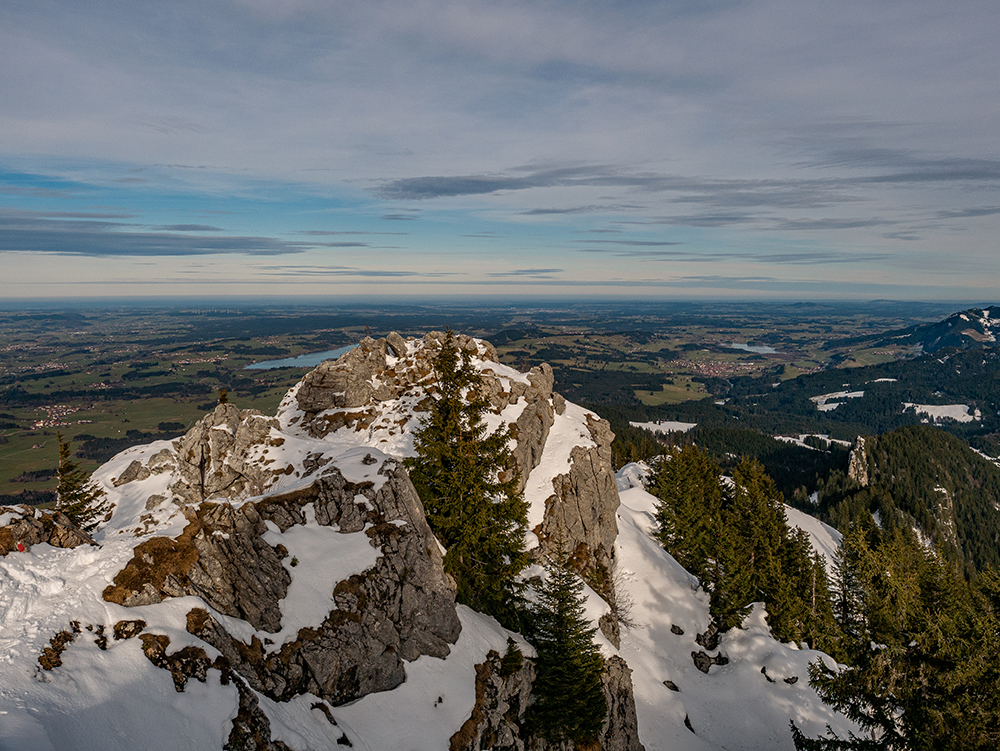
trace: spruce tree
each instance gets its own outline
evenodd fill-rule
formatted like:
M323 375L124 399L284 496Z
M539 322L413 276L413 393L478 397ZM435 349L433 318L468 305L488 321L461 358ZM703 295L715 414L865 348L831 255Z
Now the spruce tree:
M856 525L843 537L834 555L832 592L834 615L848 643L859 644L863 641L867 630L864 618L862 587L858 567L858 561L860 548L867 545L862 528Z
M660 500L656 508L657 538L666 550L686 569L704 581L716 564L717 539L720 533L723 492L718 464L707 453L690 445L660 457L650 484L650 491Z
M424 505L429 524L446 549L445 570L456 578L459 602L496 617L506 626L517 627L523 590L516 577L528 563L524 540L527 523L527 505L517 490L517 477L510 467L509 432L505 425L488 434L483 418L489 404L481 390L481 378L467 350L460 349L450 328L432 362L437 380L430 392L431 400L428 415L413 437L416 456L407 461L410 475Z
M716 625L724 631L741 625L753 602L764 602L769 614L768 622L775 637L785 641L803 641L830 646L838 644L838 631L829 602L830 597L822 560L813 556L807 535L787 528L782 495L758 461L743 458L733 470L731 483L723 483L718 465L705 450L688 445L661 458L648 489L660 500L656 507L657 539L680 564L697 576L710 597L710 612Z
M596 742L608 711L601 683L603 660L593 638L597 629L590 626L585 614L584 582L570 569L567 555L560 545L555 557L545 561L546 579L538 589L533 616L532 641L537 650L536 677L531 690L536 702L529 708L528 723L531 734L552 743L571 742L576 745Z
M111 509L104 490L90 482L88 474L80 466L79 462L72 460L70 443L64 441L60 432L57 436L59 454L57 472L58 480L56 509L64 514L74 523L85 531L92 531Z
M955 565L947 563L939 553L924 546L909 529L899 528L889 531L872 530L871 536L850 534L845 538L856 562L862 607L862 630L850 659L850 667L836 672L819 661L810 667L810 681L824 700L856 722L865 731L863 736L807 738L793 726L795 746L802 751L886 749L893 751L975 751L1000 748L1000 704L996 687L999 674L1000 623L995 573L987 571L981 586L969 586Z

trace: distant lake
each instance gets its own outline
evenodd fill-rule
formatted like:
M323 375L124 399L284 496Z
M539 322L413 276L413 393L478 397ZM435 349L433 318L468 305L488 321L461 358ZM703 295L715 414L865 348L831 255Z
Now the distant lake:
M244 369L269 369L285 367L314 367L328 359L335 359L358 346L353 344L332 350L310 353L294 357L259 362L247 365Z
M758 346L752 346L747 344L731 343L722 346L759 354L768 354L777 353L777 350L769 346L762 345Z

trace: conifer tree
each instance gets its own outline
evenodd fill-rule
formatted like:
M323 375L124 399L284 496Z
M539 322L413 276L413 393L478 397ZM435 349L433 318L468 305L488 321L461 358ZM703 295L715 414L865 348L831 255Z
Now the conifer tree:
M823 738L808 738L792 725L796 748L805 751L888 749L892 751L968 750L995 749L1000 745L1000 703L995 685L1000 672L997 650L1000 645L1000 625L995 572L986 572L982 586L969 586L954 565L945 562L940 554L925 547L909 529L900 528L887 532L874 531L870 540L858 535L847 536L857 563L858 579L861 590L863 634L856 644L848 668L835 673L820 661L810 668L810 681L824 700L859 724L865 735L838 739L831 731Z
M710 611L716 625L724 631L741 625L753 602L763 601L769 613L768 621L775 637L787 641L805 641L832 647L838 643L838 631L831 607L823 560L814 556L805 533L787 528L782 495L758 461L744 458L733 470L731 483L723 483L718 465L705 450L688 445L662 458L648 489L659 498L656 511L658 540L679 563L697 576L710 597Z
M716 563L714 557L720 532L723 495L719 467L709 454L692 446L685 446L659 458L649 489L659 500L656 510L657 538L663 546L683 567L703 580L710 577L709 569Z
M761 464L755 460L743 459L733 472L733 484L730 490L731 526L738 530L743 540L743 553L747 567L751 574L748 595L755 599L764 599L761 595L774 589L781 574L781 549L788 534L781 496L774 483L765 473Z
M63 440L61 433L57 434L59 455L57 471L58 480L56 509L64 514L74 523L82 529L89 532L94 529L110 510L111 506L104 491L90 482L88 474L80 466L79 462L72 460L70 443Z
M517 477L510 468L509 433L505 425L488 435L483 416L489 405L480 388L481 378L467 350L460 349L450 328L433 362L437 380L430 394L432 399L428 414L413 440L417 456L407 461L410 475L424 505L429 524L446 549L445 569L456 578L459 602L496 617L507 626L517 627L523 588L515 579L528 562L524 546L527 505L517 491Z
M863 595L858 564L861 546L868 547L861 526L853 526L843 538L834 555L832 592L834 615L846 639L853 644L862 643L867 627L864 622Z
M531 733L551 743L570 742L577 746L596 741L601 730L607 713L607 704L601 684L603 660L593 638L598 629L590 627L584 611L585 601L583 582L571 569L565 552L560 544L557 554L544 562L547 577L538 590L533 616L532 641L537 650L536 678L531 689L536 702L529 708L528 722Z

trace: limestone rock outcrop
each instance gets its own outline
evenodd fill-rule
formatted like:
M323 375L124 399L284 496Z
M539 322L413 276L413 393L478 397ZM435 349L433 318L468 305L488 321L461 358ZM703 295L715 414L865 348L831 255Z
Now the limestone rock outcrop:
M611 443L614 437L608 421L587 416L587 426L595 446L573 448L571 454L572 463L569 472L553 479L554 492L546 502L545 516L539 536L543 550L554 548L561 540L569 547L571 555L589 578L596 578L606 593L611 586L610 578L614 567L614 542L618 534L616 512L620 503L611 458Z
M377 341L367 337L354 348L338 359L325 361L304 377L296 396L300 409L307 414L315 414L331 408L357 408L365 405L374 397L376 389L371 382L374 375L387 369L387 357L389 346L385 338Z
M421 339L405 340L396 332L383 339L366 338L354 349L336 360L328 360L306 375L294 395L283 404L286 419L314 439L339 431L379 431L384 441L414 429L434 383L433 361L446 334L432 331ZM611 575L617 526L615 516L619 501L611 460L611 443L614 437L607 422L590 414L586 426L592 442L572 449L570 469L552 480L551 496L545 500L545 519L538 533L542 553L551 549L560 537L568 545L580 571L607 596L611 596ZM566 401L553 391L554 373L547 363L535 367L525 374L513 374L500 364L491 344L455 333L456 346L480 360L481 388L495 415L515 406L511 422L513 467L519 477L519 490L525 490L531 472L540 465L555 418L566 413Z
M490 651L485 662L476 666L476 702L471 715L456 734L450 739L449 751L527 751L530 747L524 731L524 714L531 700L531 689L535 674L533 662L525 659L518 669L510 672L504 670L502 658L496 651Z
M6 525L0 528L0 558L11 552L19 550L19 546L25 550L36 544L45 543L60 548L73 548L84 544L95 545L93 538L77 526L60 511L37 511L27 505L17 507L0 507L0 512L9 512L12 517Z
M184 532L176 538L154 537L137 546L133 558L105 591L105 599L128 606L156 603L168 597L196 595L220 613L245 620L259 631L273 633L281 629L280 600L286 596L291 578L282 563L282 551L263 540L269 521L283 531L306 521L304 507L312 503L317 524L337 527L342 534L364 533L380 552L373 567L338 583L331 594L335 606L320 623L299 630L295 638L272 651L255 635L248 644L238 639L204 609L195 609L188 615L188 630L220 651L253 688L279 701L309 691L337 705L373 692L394 688L406 679L402 663L426 654L444 658L460 633L453 580L444 573L441 555L424 517L420 501L403 468L393 460L385 460L379 471L386 481L376 490L373 483L352 484L333 466L308 486L238 506L207 502L199 506Z
M228 504L206 503L198 507L184 531L177 538L153 537L136 546L133 558L104 591L105 600L131 607L156 603L169 597L198 596L221 613L246 620L257 629L273 632L279 630L281 617L279 602L286 594L291 579L275 550L261 538L267 530L261 515L252 503L236 508Z
M644 747L639 738L633 686L631 678L631 670L622 658L616 655L605 661L605 669L601 680L608 706L608 713L601 735L602 751L644 751Z
M516 441L512 454L519 477L518 492L523 491L529 474L540 463L544 447L554 420L555 409L549 399L537 398L526 406L514 424L512 431Z
M863 487L866 487L869 483L868 456L864 437L859 436L851 450L849 458L848 471L848 477Z
M450 740L449 751L572 751L573 743L554 745L530 736L526 721L526 712L531 704L531 685L535 676L534 662L526 658L517 670L504 672L502 659L496 651L490 651L485 662L476 666L476 703L470 717ZM603 751L645 751L638 737L638 727L630 669L621 657L606 658L601 680L608 710L596 747Z
M264 464L251 458L250 448L265 443L272 427L277 427L277 421L250 410L241 411L229 402L219 405L184 436L175 442L176 470L179 476L169 489L190 504L213 498L238 499L262 493L269 485L274 475Z

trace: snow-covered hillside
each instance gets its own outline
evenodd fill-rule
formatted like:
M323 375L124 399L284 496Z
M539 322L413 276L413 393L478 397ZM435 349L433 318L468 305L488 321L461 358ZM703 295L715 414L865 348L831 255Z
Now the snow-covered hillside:
M491 650L503 653L510 636L530 658L531 646L487 617L454 603L454 586L441 567L441 554L399 460L412 453L413 433L434 375L429 364L441 335L407 340L395 334L321 365L288 393L274 418L221 405L183 438L127 450L94 474L115 506L113 516L94 533L95 544L70 545L48 514L25 508L0 509L1 533L23 544L0 557L0 748L26 750L286 748L440 751L485 708L483 666ZM789 720L816 736L829 724L840 732L852 726L822 704L807 682L808 662L829 657L771 639L760 607L712 650L695 641L709 626L707 597L695 580L649 537L654 499L641 487L642 467L629 465L615 478L610 469L610 430L596 416L554 394L547 366L522 374L498 363L490 345L461 337L484 376L492 407L488 423L512 425L512 448L530 508L530 546L545 545L552 529L566 531L591 565L617 568L620 599L632 601L633 627L619 631L607 624L608 604L588 587L588 613L596 623L603 653L628 663L615 684L621 697L634 695L638 737L646 749L792 749ZM692 655L700 651L715 662L702 673ZM625 723L606 732L625 738L630 731ZM808 516L795 524L813 530Z

